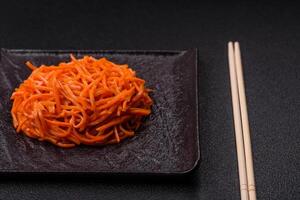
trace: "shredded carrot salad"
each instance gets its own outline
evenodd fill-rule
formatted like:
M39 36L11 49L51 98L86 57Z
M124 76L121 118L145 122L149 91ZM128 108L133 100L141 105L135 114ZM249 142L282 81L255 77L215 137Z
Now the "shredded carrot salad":
M21 132L30 137L35 138L41 141L48 141L58 146L67 148L82 144L91 145L100 145L118 143L122 140L128 137L132 137L140 125L143 117L151 114L151 106L153 102L149 95L150 90L145 87L145 80L138 78L133 70L126 65L118 65L104 58L96 59L90 56L85 56L81 59L77 59L71 54L71 61L67 63L62 62L57 66L47 66L43 65L39 67L35 66L29 62L25 64L32 70L32 74L13 93L11 97L13 104L11 111L14 126L18 132Z

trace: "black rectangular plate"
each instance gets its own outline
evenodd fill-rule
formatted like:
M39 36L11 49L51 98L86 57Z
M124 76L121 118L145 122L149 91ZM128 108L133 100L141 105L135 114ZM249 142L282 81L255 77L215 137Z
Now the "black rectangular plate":
M36 172L41 173L58 172L140 173L170 174L187 173L196 166L199 159L198 123L197 86L197 49L178 51L122 51L114 50L97 51L73 50L17 50L1 49L0 82L0 172L4 173L15 172ZM10 97L14 89L29 76L30 70L23 64L28 60L37 65L46 64L57 64L62 61L68 61L70 52L79 57L86 55L91 55L97 58L106 57L110 60L117 63L126 63L138 73L136 74L146 80L147 87L154 89L152 96L154 100L153 113L146 119L144 124L133 138L127 139L119 144L99 147L86 146L82 145L71 149L62 149L51 144L31 139L21 134L17 134L13 127L10 113L11 105Z

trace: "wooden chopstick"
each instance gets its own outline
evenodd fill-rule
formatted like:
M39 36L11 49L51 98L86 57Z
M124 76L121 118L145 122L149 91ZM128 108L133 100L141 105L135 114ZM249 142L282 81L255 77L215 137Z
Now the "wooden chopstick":
M242 124L242 128L244 143L244 148L246 163L246 167L248 186L249 199L252 200L256 200L255 180L254 175L253 162L252 153L251 142L249 124L247 106L246 99L244 82L242 66L242 61L241 57L240 46L238 42L235 42L234 45L235 64L236 70L236 74L238 86L239 99L241 118Z
M244 150L244 146L241 117L239 100L238 87L236 72L235 61L235 57L233 43L229 41L228 46L228 56L229 62L230 80L231 86L232 102L233 110L234 122L236 141L237 154L239 175L240 187L241 200L247 200L249 199L248 190L248 185L246 167L246 163Z

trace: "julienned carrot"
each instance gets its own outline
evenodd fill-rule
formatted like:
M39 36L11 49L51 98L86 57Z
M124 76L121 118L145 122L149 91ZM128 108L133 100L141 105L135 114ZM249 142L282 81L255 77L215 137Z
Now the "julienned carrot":
M135 72L126 65L118 65L109 61L106 58L96 59L90 56L85 56L81 59L77 59L71 54L71 61L67 63L61 63L57 66L47 66L43 65L38 67L27 61L26 65L32 70L32 74L13 93L11 97L13 104L11 111L14 126L18 132L22 132L29 137L35 138L41 141L48 141L60 147L67 148L82 144L93 145L101 145L114 143L118 143L122 140L128 137L132 137L141 123L142 117L150 114L151 110L152 100L149 95L150 90L144 87L145 82L143 79L136 77Z

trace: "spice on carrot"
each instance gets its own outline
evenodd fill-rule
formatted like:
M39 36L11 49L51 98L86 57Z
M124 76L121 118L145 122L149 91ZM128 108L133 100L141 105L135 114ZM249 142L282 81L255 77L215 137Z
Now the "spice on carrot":
M124 139L133 136L137 128L139 127L144 116L148 116L151 112L151 107L153 102L149 95L150 89L145 88L145 80L137 77L135 72L126 65L119 65L111 62L104 58L96 59L90 56L85 56L80 60L71 55L71 61L67 63L61 63L56 66L47 66L43 65L38 67L28 61L26 64L32 71L31 75L14 91L11 97L13 104L11 111L14 126L18 132L22 132L29 137L37 139L41 141L47 141L63 148L69 148L80 144L93 145L103 145L107 144L118 143Z

